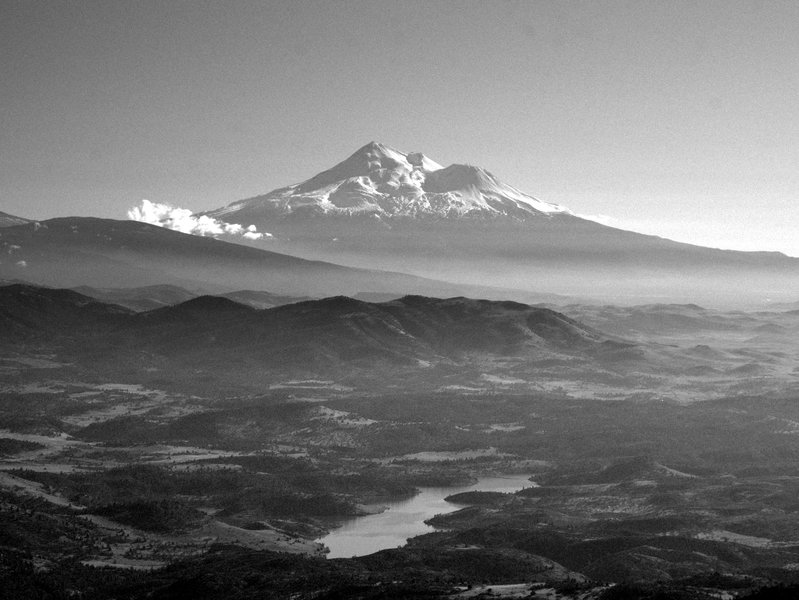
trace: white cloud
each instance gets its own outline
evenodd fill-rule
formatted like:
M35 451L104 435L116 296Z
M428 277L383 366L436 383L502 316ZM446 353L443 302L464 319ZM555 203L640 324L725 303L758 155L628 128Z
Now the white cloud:
M21 268L25 268L28 266L26 261L22 260L19 261L15 263L16 266Z
M241 236L247 239L254 240L264 239L273 237L270 233L259 232L253 224L245 228L241 225L226 223L205 215L199 216L194 215L191 210L174 206L164 203L156 203L143 199L139 206L133 207L126 213L129 219L159 226L184 233L209 237L216 237L224 234Z

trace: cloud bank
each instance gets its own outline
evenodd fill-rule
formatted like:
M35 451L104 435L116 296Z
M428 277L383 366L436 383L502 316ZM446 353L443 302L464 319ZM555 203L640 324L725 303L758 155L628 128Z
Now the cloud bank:
M272 237L271 233L259 232L253 224L246 227L239 224L226 223L204 215L196 217L191 210L174 206L164 203L156 203L143 199L139 205L130 209L127 213L127 217L132 220L144 222L184 233L209 237L216 237L224 234L240 236L250 240L266 239Z

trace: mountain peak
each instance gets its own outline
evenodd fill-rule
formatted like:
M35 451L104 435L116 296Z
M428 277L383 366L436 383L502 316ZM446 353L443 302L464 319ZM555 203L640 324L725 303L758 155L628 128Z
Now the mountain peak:
M355 152L355 154L373 152L379 153L380 152L384 152L389 150L388 146L379 142L372 140L363 146Z
M428 172L438 170L443 167L420 152L405 153L385 144L375 141L371 141L360 148L339 165L356 163L365 161L370 170L385 168L394 168L401 167L409 170L420 169Z
M343 161L301 183L276 190L265 195L237 202L206 214L230 222L250 222L297 213L305 215L366 215L384 218L417 218L430 217L439 218L474 217L507 218L518 220L568 212L565 208L541 201L501 182L486 169L464 164L453 164L446 168L419 152L405 153L377 141L370 141Z
M361 147L357 150L347 159L344 162L357 159L366 160L371 160L383 158L392 158L392 155L400 154L398 152L383 144L376 141L370 141L370 142Z

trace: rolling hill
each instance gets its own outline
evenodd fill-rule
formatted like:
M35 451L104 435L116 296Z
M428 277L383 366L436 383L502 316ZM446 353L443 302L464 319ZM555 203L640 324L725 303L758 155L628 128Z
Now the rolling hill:
M521 361L574 358L589 361L630 345L549 309L508 302L475 300L459 297L445 300L412 295L388 302L369 303L342 296L302 302L261 310L219 296L200 296L176 305L138 313L116 305L104 304L73 291L16 284L0 288L0 318L7 334L4 341L14 347L24 342L35 342L94 368L127 368L139 361L160 369L166 366L220 372L256 372L268 375L345 376L354 371L381 368L417 371L422 375L434 365L466 365L476 360Z

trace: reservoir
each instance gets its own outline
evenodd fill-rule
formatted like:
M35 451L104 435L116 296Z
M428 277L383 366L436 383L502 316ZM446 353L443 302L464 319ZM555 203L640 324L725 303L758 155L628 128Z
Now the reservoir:
M511 493L527 487L537 486L528 479L529 475L506 475L480 478L477 483L467 486L445 487L420 487L420 493L413 497L386 503L387 510L377 514L358 517L344 521L342 525L316 541L322 543L330 549L329 558L346 558L370 554L384 549L393 548L404 545L409 538L436 530L423 522L436 515L456 511L464 506L447 502L443 498L453 494L469 491L490 491Z

